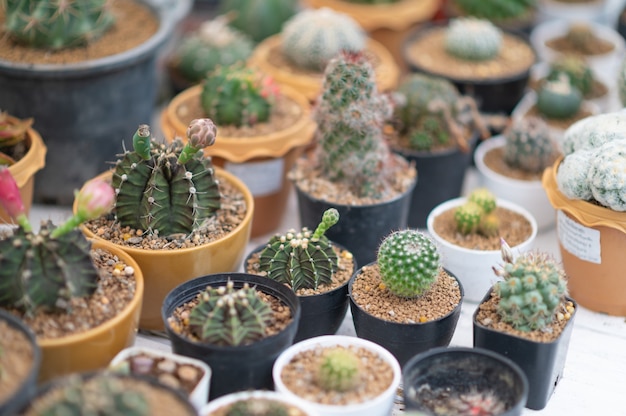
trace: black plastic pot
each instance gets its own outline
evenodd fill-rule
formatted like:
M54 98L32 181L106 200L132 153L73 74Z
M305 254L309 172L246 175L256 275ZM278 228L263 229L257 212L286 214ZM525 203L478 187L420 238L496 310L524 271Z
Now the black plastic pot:
M436 347L449 345L454 333L460 315L464 293L463 287L456 276L446 270L448 274L457 280L461 293L461 302L447 315L439 319L423 323L399 323L381 319L370 314L356 303L353 298L353 283L362 269L358 269L350 280L348 287L350 306L353 322L357 336L374 342L384 347L392 353L402 366L415 355ZM375 264L371 262L368 266Z
M422 353L415 356L403 366L403 394L406 410L415 410L426 416L435 414L425 398L428 390L435 391L442 389L450 396L456 396L456 393L465 394L473 392L481 393L485 392L504 404L505 411L494 413L503 416L514 416L521 415L528 395L528 383L522 370L512 361L507 358L488 350L478 348L456 347L452 348L440 347ZM476 412L470 414L493 414ZM457 411L446 414L461 414ZM457 410L457 406L451 408Z
M547 404L554 390L562 377L573 326L574 317L578 307L573 299L567 297L567 301L573 302L575 310L566 326L558 339L552 342L537 342L494 330L481 325L476 319L477 309L473 316L473 343L474 347L484 348L500 354L512 360L522 369L526 376L529 384L529 392L526 407L536 410L543 409ZM480 303L486 302L491 296L490 290Z
M250 389L273 389L272 367L279 354L293 343L301 314L300 300L290 288L265 277L243 273L222 273L198 277L177 286L165 297L161 311L167 334L171 342L174 353L199 359L208 364L212 371L209 398L213 399L229 393ZM246 283L281 300L292 312L293 320L284 330L277 334L248 345L238 346L219 346L193 341L175 332L168 323L168 319L177 307L194 299L196 295L208 286L221 286L229 280L234 283L235 288L240 288Z
M35 394L37 390L37 381L42 358L42 352L36 340L36 337L29 327L20 319L15 316L4 309L0 309L0 321L4 321L11 327L23 333L30 344L33 352L33 358L32 366L29 371L27 377L23 380L21 384L14 393L7 397L5 401L0 402L0 415L11 415L15 414L24 406L28 403Z

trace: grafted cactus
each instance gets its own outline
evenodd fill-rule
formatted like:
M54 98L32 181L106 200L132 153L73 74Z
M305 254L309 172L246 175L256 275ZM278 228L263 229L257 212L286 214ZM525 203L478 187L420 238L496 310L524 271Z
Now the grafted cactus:
M552 163L557 150L550 136L548 124L539 117L527 116L517 120L504 132L505 141L504 152L504 161L511 167L516 168L531 173L540 173Z
M445 35L445 48L448 53L458 58L473 61L484 61L494 58L499 54L502 42L502 34L501 30L488 20L471 17L453 18L449 23Z
M363 379L361 362L355 351L349 348L339 345L334 347L325 349L322 354L320 363L316 373L316 381L319 386L325 390L330 391L346 392L354 389L361 383Z
M509 323L518 330L527 331L541 329L554 320L557 309L567 293L567 286L565 274L561 266L548 254L541 252L526 252L514 259L511 249L506 242L502 239L502 258L504 262L501 269L493 268L496 275L504 279L494 285L495 292L500 298L497 308L498 313L503 321Z
M572 124L564 133L562 146L564 155L568 155L579 150L592 149L599 147L605 143L614 140L626 139L626 111L622 110L614 112L603 113L587 117Z
M246 345L261 339L265 336L265 330L272 316L272 312L270 306L262 300L256 289L245 283L242 288L235 289L233 281L228 281L225 286L216 287L209 287L198 295L199 302L192 310L189 317L189 326L193 334L203 342L218 345L229 345L233 346Z
M379 267L382 282L390 292L400 297L409 298L417 297L428 291L437 278L440 270L440 256L435 245L429 237L413 228L394 232L387 236L380 245L377 255L377 263Z
M558 79L561 73L566 74L571 85L578 89L585 97L587 95L592 91L594 80L591 68L582 57L575 55L563 55L550 64L550 70L546 78L548 80L554 80Z
M35 47L53 49L61 49L76 46L84 45L100 37L110 28L114 21L110 8L110 0L5 0L5 27L10 36L19 42Z
M200 150L214 143L216 135L216 127L210 119L196 119L191 122L187 131L188 144L184 145L179 137L169 144L158 143L151 135L149 125L141 125L133 137L133 151L126 151L116 164L112 179L112 185L116 191L115 214L118 221L124 226L158 233L164 236L180 233L188 234L198 227L204 220L214 215L220 207L220 193L214 169L210 158L205 158Z
M457 230L461 233L465 235L473 233L477 230L483 215L483 211L480 206L475 203L468 202L456 208L454 212L454 219L456 223Z
M536 4L537 0L451 0L465 15L473 16L479 18L491 20L499 20L510 19L522 16L531 12L534 8Z
M259 261L260 270L267 273L267 277L282 283L289 284L294 291L304 288L317 289L319 285L330 284L332 280L332 276L338 267L338 258L324 232L339 221L339 214L336 209L332 208L324 212L322 220L314 232L305 227L300 231L291 230L285 234L273 236L261 253Z
M537 100L536 105L539 112L547 118L556 119L564 119L574 116L579 110L583 100L582 93L570 83L567 75L563 73L559 73L557 79L544 82L537 93Z
M468 196L468 201L475 203L480 207L485 214L488 214L495 210L497 204L495 195L492 192L485 188L477 188L471 192Z

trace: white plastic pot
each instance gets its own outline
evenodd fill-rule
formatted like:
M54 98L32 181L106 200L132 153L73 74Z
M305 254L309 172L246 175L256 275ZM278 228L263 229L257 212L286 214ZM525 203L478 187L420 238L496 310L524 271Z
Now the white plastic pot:
M306 416L317 416L318 414L311 408L303 407L302 403L294 401L289 397L278 392L266 390L250 390L227 394L211 401L200 409L199 416L210 416L219 409L237 402L252 399L265 399L278 401L299 408Z

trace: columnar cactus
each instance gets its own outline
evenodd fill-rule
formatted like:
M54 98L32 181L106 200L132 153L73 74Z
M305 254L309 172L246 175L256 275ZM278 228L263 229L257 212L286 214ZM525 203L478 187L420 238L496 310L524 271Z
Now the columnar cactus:
M35 47L53 49L60 49L87 44L104 34L114 22L114 18L110 10L110 0L104 0L13 0L5 0L5 28L11 37L22 43Z
M448 53L460 59L475 61L483 61L495 58L500 52L502 41L502 34L501 30L488 20L471 17L453 18L448 25L445 36L445 48Z
M503 321L509 323L515 328L522 331L540 330L553 321L557 308L567 294L567 286L565 274L561 266L548 254L540 252L528 252L524 253L514 260L511 249L506 242L502 239L502 256L504 263L501 269L494 268L495 275L505 279L494 284L494 291L500 298L497 308L498 313Z
M346 392L355 389L362 381L362 366L360 360L354 351L346 347L340 346L325 349L322 354L320 363L316 373L316 381L319 386L325 390L330 391Z
M220 193L214 169L210 158L205 158L200 150L214 143L216 135L216 127L210 119L196 119L191 122L187 131L188 144L184 145L179 137L169 144L162 144L153 139L148 125L141 125L133 137L133 151L126 151L117 162L112 178L112 185L116 191L115 214L121 225L152 232L165 236L180 233L188 234L198 227L205 219L213 216L220 207Z
M594 199L602 205L616 211L626 211L626 140L608 142L593 152L587 177L587 181Z
M246 283L240 289L235 289L233 281L228 281L225 286L215 287L209 287L198 295L199 302L192 310L189 317L189 327L193 334L203 342L218 345L228 345L232 346L247 345L261 339L265 336L265 331L272 316L272 312L270 306L262 300L255 288Z
M548 80L554 80L558 79L561 73L566 74L571 85L578 89L584 96L588 95L592 90L594 81L592 69L583 58L577 55L563 55L550 64L550 70L546 78Z
M231 14L235 16L229 25L249 35L255 43L260 42L268 37L280 32L284 23L299 10L299 4L298 0L221 0L219 7L219 12L223 14Z
M324 234L328 228L337 223L340 215L336 209L332 208L324 212L322 220L314 232L305 227L299 232L291 230L285 234L273 236L261 253L259 261L260 270L267 273L267 277L282 283L289 284L294 291L304 288L317 289L319 285L331 284L333 273L338 269L338 258L329 240Z
M548 124L539 117L527 116L517 120L504 132L505 141L504 152L504 159L506 164L511 167L516 168L529 173L540 173L552 163L557 150L550 136Z
M499 228L499 219L495 212L497 202L495 195L485 188L478 188L470 193L465 203L457 207L454 212L454 219L457 227L457 231L465 235L471 234L476 232L485 236L490 237L497 235Z
M523 16L533 10L536 4L537 0L453 0L452 2L466 15L473 16L479 18L491 20L497 20L510 19Z
M454 217L458 231L465 235L473 233L477 230L483 216L483 211L480 206L475 203L470 203L468 202L456 208L454 212Z
M440 270L440 256L435 245L431 239L419 231L411 229L407 229L391 233L385 238L378 249L377 260L382 282L389 291L397 296L405 298L412 298L417 297L428 291L437 278Z
M537 93L537 100L536 105L539 112L548 118L555 119L564 119L574 116L579 110L583 100L582 93L570 83L567 75L561 72L556 80L544 82Z
M317 9L305 9L295 15L285 23L281 32L282 48L284 56L298 67L318 71L322 71L331 59L336 56L342 51L358 52L364 49L367 37L366 33L353 18L346 14L335 11L329 8L324 7Z
M220 67L208 74L203 83L203 88L201 94L201 102L205 115L219 125L250 126L269 119L274 98L277 93L277 88L270 77L264 76L255 69L246 67L241 64L235 64L229 67Z

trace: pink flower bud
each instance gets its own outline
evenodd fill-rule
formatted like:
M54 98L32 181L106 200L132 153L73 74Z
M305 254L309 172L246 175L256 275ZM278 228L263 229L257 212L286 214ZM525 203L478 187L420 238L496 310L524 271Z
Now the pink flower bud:
M8 168L4 167L0 167L0 204L11 218L15 220L17 219L19 215L25 214L25 208L16 182Z
M211 119L205 118L201 119L195 119L190 122L187 131L187 136L190 146L196 149L201 149L214 144L217 132L217 128Z
M84 220L93 219L110 212L113 207L115 196L114 190L107 182L100 180L94 180L87 183L77 195L77 211L79 216Z

